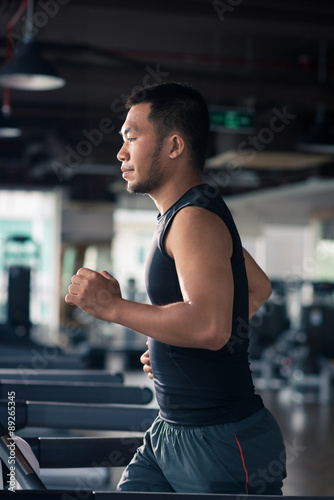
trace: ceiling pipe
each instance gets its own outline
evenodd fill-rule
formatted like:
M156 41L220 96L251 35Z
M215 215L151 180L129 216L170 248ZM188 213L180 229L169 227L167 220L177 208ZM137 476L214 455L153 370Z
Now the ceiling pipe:
M6 61L9 61L12 57L14 53L13 35L15 26L28 7L28 0L22 0L21 5L17 11L10 20L7 26L6 49ZM2 111L3 115L7 117L11 115L11 104L10 106L11 98L11 88L4 88L3 95Z
M11 121L11 89L7 87L3 89L3 98L0 117L0 138L14 138L22 135L22 130L15 124ZM14 29L18 21L27 9L28 7L28 0L23 0L20 7L10 20L7 26L6 51L6 61L9 61L12 57L14 52L13 35Z

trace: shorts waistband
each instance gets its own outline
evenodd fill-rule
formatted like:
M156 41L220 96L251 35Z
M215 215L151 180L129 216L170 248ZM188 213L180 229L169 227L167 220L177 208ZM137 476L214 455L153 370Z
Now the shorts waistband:
M207 428L224 427L232 431L240 431L258 422L266 416L271 415L268 409L264 407L257 411L251 415L241 420L232 422L225 423L221 423L205 425L187 425L169 422L162 418L160 414L156 417L155 422L160 422L168 428L180 431L183 430L185 431L197 428Z

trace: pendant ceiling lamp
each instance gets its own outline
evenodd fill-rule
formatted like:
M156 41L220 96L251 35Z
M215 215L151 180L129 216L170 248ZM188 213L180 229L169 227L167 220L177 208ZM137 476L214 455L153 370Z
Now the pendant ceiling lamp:
M6 88L33 91L51 90L60 88L65 85L65 79L61 78L52 66L42 58L39 52L38 46L33 37L33 0L25 0L22 5L21 13L26 5L27 13L25 28L25 33L16 53L13 57L7 57L7 61L0 69L0 85ZM8 27L7 39L8 43L7 48L7 54L13 51L11 44L13 38L12 34L13 24Z
M16 126L13 122L10 116L6 116L2 113L0 116L0 138L13 138L18 137L22 135L22 133L21 129Z
M41 58L36 42L32 39L27 41L23 40L16 55L3 66L0 70L0 84L5 87L15 89L28 90L32 91L51 90L60 88L65 85L64 79L59 76L51 66L51 65Z

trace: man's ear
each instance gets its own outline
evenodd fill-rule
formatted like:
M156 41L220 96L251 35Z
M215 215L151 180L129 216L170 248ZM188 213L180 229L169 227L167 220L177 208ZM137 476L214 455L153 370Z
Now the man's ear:
M176 134L174 134L170 139L170 148L169 155L170 159L175 159L177 158L184 152L185 148L185 143L183 139L180 135Z

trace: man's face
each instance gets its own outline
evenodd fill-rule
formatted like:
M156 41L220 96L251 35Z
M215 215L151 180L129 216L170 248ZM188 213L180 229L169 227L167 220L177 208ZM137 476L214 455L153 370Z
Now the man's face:
M145 193L152 194L161 186L163 178L161 159L161 144L157 142L156 134L152 123L148 119L150 108L150 103L141 103L131 107L121 130L121 134L123 137L124 143L117 156L118 160L122 162L122 176L127 182L127 190L132 193Z

